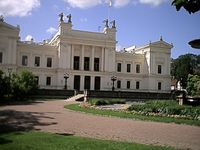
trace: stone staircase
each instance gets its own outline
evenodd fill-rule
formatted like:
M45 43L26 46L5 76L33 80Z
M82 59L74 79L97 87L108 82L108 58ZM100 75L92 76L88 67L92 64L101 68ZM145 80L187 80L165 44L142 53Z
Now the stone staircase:
M84 94L77 94L79 95L74 95L76 96L71 97L64 101L71 102L78 100L82 98L84 98Z

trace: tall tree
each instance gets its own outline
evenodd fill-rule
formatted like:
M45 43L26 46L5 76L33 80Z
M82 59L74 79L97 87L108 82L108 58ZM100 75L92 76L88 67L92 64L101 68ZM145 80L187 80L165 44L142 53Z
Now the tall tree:
M171 75L175 77L175 79L179 80L180 81L182 86L184 87L182 88L186 88L187 86L187 79L189 74L198 74L199 71L200 73L200 63L199 61L200 55L188 54L184 55L179 56L177 59L172 60L171 69Z
M178 12L181 8L182 7L184 7L190 14L193 13L194 13L200 10L200 0L173 0L172 5L174 5L176 8Z

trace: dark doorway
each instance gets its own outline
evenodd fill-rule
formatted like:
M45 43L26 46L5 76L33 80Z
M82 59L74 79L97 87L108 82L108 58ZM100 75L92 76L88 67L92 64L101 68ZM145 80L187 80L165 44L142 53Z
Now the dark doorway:
M90 76L85 76L84 85L84 89L90 90Z
M75 75L74 78L74 89L76 90L80 90L80 76L79 75Z
M94 86L95 90L100 90L101 82L101 78L99 77L95 77L95 84L94 82L95 85Z

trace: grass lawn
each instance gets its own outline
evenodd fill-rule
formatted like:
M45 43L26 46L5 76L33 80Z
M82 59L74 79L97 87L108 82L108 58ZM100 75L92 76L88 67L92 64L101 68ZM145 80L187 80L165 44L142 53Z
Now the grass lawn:
M108 110L99 110L91 108L83 108L78 105L80 104L72 104L70 105L66 105L65 108L68 109L75 111L83 112L88 113L100 115L111 116L123 118L129 118L133 119L142 120L154 121L161 122L170 123L185 124L191 125L200 126L200 120L193 120L177 118L164 117L158 116L148 116L137 114L136 114L129 112L116 111Z
M120 142L101 140L86 138L79 137L68 135L61 135L42 132L37 132L31 131L33 132L15 132L3 134L0 134L0 150L87 150L119 150L129 150L127 149L134 150L174 150L174 148L166 147L155 146L138 144L130 143Z

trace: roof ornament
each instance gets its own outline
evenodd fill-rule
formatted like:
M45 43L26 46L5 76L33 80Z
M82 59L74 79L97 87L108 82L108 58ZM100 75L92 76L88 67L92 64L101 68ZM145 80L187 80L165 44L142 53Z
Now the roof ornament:
M110 24L112 24L112 28L116 28L116 24L115 20L111 21Z
M64 14L62 13L59 14L60 20L62 22L64 21L63 17L64 19Z
M105 23L105 27L108 28L109 27L108 24L108 19L106 19L102 22Z
M67 14L68 22L68 23L72 23L71 17L72 18L71 14L69 14L68 16Z
M4 22L4 18L3 15L0 15L0 22Z
M162 35L161 34L160 41L163 41Z

